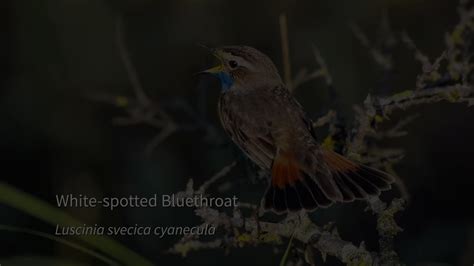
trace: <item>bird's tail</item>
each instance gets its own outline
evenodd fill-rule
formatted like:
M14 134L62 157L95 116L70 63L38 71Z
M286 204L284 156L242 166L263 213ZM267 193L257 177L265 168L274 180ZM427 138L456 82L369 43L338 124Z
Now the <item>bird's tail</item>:
M274 161L272 166L271 177L271 182L265 194L264 201L264 205L266 209L271 209L278 213L289 211L297 211L302 209L313 210L319 207L327 207L334 202L349 202L358 199L365 199L373 195L379 195L381 191L390 189L390 185L395 180L390 175L382 171L360 164L353 162L338 154L332 151L324 150L319 160L318 167L308 167L305 163L298 160L294 153L290 152L279 152ZM308 169L313 169L318 168L309 173Z

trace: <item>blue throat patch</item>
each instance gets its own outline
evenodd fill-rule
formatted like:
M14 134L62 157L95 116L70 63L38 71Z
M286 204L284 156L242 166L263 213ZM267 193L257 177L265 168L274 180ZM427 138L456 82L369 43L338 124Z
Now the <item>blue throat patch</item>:
M219 79L221 83L221 90L224 91L228 91L234 82L233 78L227 73L225 72L217 72L219 73L215 73L215 74Z

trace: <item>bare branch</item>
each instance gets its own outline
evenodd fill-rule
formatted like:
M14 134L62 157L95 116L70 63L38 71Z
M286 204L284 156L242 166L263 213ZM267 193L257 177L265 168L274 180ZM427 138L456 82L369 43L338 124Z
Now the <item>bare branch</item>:
M328 86L332 86L332 78L328 70L326 63L322 57L319 51L316 46L313 46L313 53L316 61L319 67L309 73L306 68L302 68L295 77L292 82L292 91L294 92L298 87L307 82L319 78L324 78L325 82Z
M426 81L432 82L440 79L441 75L438 71L440 67L441 63L446 57L446 53L445 51L437 58L433 64L430 62L429 58L420 51L416 46L414 42L408 35L405 31L401 35L401 40L408 48L414 52L414 56L416 60L420 62L422 66L422 73L417 76L417 80L416 87L418 89L422 89L427 86Z
M146 147L145 152L146 155L150 156L156 147L177 130L176 124L175 126L174 123L170 123L165 127L150 141Z
M291 65L289 47L289 42L288 31L287 18L286 14L281 14L279 17L281 44L282 54L283 58L284 76L285 83L288 89L291 91L293 90L292 81Z
M333 123L334 119L337 117L337 113L333 110L329 110L325 115L319 118L314 122L313 123L313 127L316 128L321 127L327 124Z
M390 206L386 207L386 203L382 202L378 197L374 197L369 200L370 207L377 215L377 229L379 236L380 255L378 259L378 264L383 265L396 266L400 265L399 258L397 254L394 250L394 243L393 243L395 236L404 230L397 225L394 216L400 211L404 210L404 200L400 199L395 199L391 202Z
M313 54L315 58L315 59L319 66L322 73L322 75L325 79L326 84L329 86L331 86L333 82L332 77L333 76L331 76L326 63L321 54L319 50L316 46L313 46Z
M129 80L134 90L137 99L141 105L145 106L149 106L150 102L148 98L145 93L140 81L136 70L130 58L125 42L123 26L123 18L119 15L116 21L116 41L119 52L120 57L126 69Z
M233 162L223 168L218 172L210 178L198 189L197 193L200 194L204 194L207 189L207 188L221 178L227 175L237 164L236 160L235 162L234 160Z
M359 41L361 45L368 49L370 54L375 62L379 65L385 70L391 70L393 66L392 58L384 54L381 50L376 47L370 42L368 38L362 30L357 24L353 23L349 24L349 25L354 35Z

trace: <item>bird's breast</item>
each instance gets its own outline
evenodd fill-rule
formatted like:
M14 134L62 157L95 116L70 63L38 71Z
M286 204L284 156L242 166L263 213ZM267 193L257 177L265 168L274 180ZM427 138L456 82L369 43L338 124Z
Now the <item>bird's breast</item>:
M267 100L263 97L257 94L251 93L241 93L230 90L227 92L222 94L219 102L220 108L220 113L244 120L250 122L258 120L268 120L272 118L272 116L269 111L272 109Z

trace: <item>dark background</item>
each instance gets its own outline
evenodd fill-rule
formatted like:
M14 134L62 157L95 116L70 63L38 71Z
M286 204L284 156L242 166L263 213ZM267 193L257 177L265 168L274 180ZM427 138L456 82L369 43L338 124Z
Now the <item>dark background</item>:
M2 1L2 26L0 48L3 77L0 94L0 122L1 180L52 203L56 193L77 193L100 196L113 196L167 194L183 190L188 179L193 178L198 185L233 160L238 159L238 165L225 179L234 185L233 194L248 202L257 202L265 184L248 179L250 165L223 135L215 112L219 88L217 80L193 74L212 65L213 59L198 43L210 45L243 44L253 46L267 53L282 70L278 15L287 12L293 73L302 67L316 68L311 47L317 44L333 77L334 87L340 96L337 108L349 122L353 117L352 105L361 103L368 94L384 95L413 88L422 66L413 58L413 52L400 45L394 49L394 72L387 78L350 30L349 23L355 22L375 41L383 13L387 14L394 33L406 31L424 53L434 60L445 48L444 37L458 22L457 1L412 0L320 1L248 1L192 0L174 1L128 0L113 1L85 0L29 1ZM472 208L474 128L474 109L463 104L437 103L418 107L395 113L386 126L394 125L399 118L418 113L419 117L407 127L409 135L379 145L404 149L407 155L394 168L406 184L412 201L398 219L404 230L396 240L396 248L403 262L413 265L471 265L474 261L474 229ZM132 96L133 92L118 53L115 37L115 23L118 15L122 16L128 50L147 94L164 105L185 101L211 130L178 131L163 142L148 156L142 153L157 130L144 125L121 127L114 126L110 120L123 114L123 110L92 100L90 95L103 94ZM172 262L184 265L277 265L283 253L275 254L270 246L231 249L227 256L223 250L202 251L190 254L185 258L164 253L178 238L118 238L128 247L158 264L166 265ZM107 225L192 225L200 223L190 209L123 209L112 212L100 209L70 209L69 213L86 222ZM59 244L37 237L0 231L0 258L26 257L70 258L91 266L100 262ZM335 221L343 238L356 243L365 240L370 251L378 248L374 217L364 210L364 203L354 203L349 206L336 206L315 214L316 222ZM296 96L314 119L336 105L329 98L324 82L317 80L306 83L296 91ZM0 222L52 233L54 228L7 206L0 205Z

